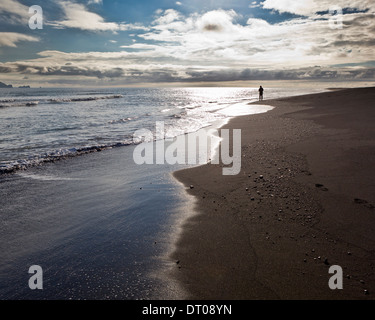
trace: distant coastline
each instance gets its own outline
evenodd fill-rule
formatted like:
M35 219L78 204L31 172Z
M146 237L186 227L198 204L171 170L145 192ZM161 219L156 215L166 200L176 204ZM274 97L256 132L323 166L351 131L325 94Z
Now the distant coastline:
M14 88L12 84L10 84L8 85L2 82L0 82L0 88ZM27 89L31 87L28 85L24 85L26 86L20 86L17 88L27 88Z

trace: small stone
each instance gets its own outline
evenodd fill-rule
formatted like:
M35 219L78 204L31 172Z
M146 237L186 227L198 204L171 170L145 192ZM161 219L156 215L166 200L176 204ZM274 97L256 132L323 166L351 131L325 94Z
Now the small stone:
M177 265L180 264L180 260L177 260L176 263Z
M365 295L369 295L370 294L368 290L365 289L364 292Z
M262 179L265 177L262 175L260 175L259 178Z
M363 284L365 283L364 280L360 280L360 283Z
M329 262L327 258L324 260L324 264L326 265L329 265Z
M347 252L348 255L351 255L351 252Z
M190 185L190 189L194 189L194 186L192 185Z

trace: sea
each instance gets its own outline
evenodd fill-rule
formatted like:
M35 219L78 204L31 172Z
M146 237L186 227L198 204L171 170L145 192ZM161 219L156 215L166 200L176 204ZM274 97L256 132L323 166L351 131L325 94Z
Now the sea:
M0 173L9 172L68 156L74 156L81 153L131 145L139 141L133 134L140 129L155 130L155 122L165 122L166 138L193 132L216 123L223 123L232 116L258 112L255 107L245 105L258 100L257 88L140 88L84 89L59 89L55 88L41 89L15 89L0 89ZM269 99L322 91L318 89L273 88L265 91L265 98Z
M0 300L83 300L90 299L107 300L182 299L186 293L168 274L177 264L167 256L173 250L182 222L194 212L193 199L189 198L183 186L172 178L171 172L188 167L183 165L141 166L135 164L132 155L140 140L136 133L143 128L155 133L156 122L163 122L166 139L188 134L209 127L219 128L232 117L269 111L271 106L247 105L258 100L258 88L197 87L199 88L24 88L0 89ZM294 88L265 88L264 100L321 92L324 88ZM32 289L32 266L39 266L43 271L43 288Z

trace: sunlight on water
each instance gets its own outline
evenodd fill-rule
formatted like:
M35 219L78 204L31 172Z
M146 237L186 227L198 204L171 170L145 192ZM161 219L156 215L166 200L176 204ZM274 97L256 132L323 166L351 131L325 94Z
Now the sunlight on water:
M141 129L154 130L156 121L164 121L167 137L174 137L193 132L205 127L225 122L230 117L241 115L269 111L268 107L248 106L248 103L257 101L258 92L257 88L168 88L162 89L146 88L72 89L1 89L0 95L0 172L7 172L63 157L115 147L134 144L133 136L136 130ZM321 91L317 89L283 88L266 89L264 96L268 99Z

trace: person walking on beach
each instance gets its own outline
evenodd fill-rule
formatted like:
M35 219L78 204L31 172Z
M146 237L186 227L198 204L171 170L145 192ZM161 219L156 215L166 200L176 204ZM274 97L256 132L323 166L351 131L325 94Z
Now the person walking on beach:
M262 86L260 86L259 91L259 101L262 101L263 99L263 94L264 90Z

